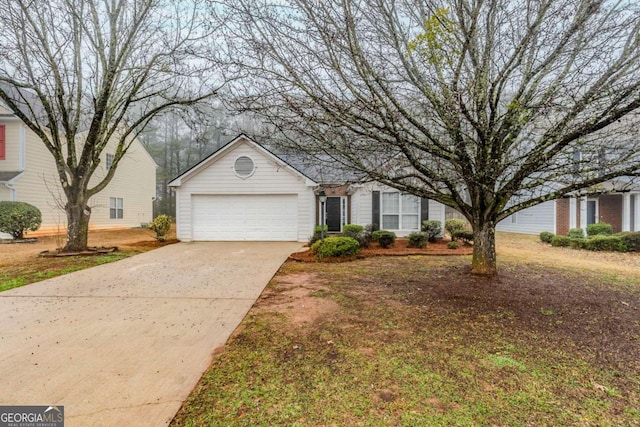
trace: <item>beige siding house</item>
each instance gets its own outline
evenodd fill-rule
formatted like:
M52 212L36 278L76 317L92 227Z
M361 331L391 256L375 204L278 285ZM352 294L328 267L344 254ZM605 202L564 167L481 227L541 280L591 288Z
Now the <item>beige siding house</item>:
M40 139L17 118L7 110L0 107L0 200L21 201L32 204L42 211L42 224L40 230L29 235L56 233L66 229L66 217L63 207L64 199L54 161L52 156ZM124 228L137 227L152 220L152 208L156 190L155 186L156 164L140 142L136 140L120 163L113 179L105 189L90 200L92 211L90 225L90 229ZM115 151L115 147L107 147L102 154L101 165L92 178L93 183L105 176L110 157Z

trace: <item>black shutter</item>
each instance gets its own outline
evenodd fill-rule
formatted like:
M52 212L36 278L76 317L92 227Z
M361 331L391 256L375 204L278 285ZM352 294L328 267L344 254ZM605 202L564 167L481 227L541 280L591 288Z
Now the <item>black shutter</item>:
M380 228L380 192L378 191L372 191L372 224L378 225L377 226L377 228Z
M421 226L423 221L425 221L429 219L429 199L427 198L422 198L421 200L420 215L420 228Z

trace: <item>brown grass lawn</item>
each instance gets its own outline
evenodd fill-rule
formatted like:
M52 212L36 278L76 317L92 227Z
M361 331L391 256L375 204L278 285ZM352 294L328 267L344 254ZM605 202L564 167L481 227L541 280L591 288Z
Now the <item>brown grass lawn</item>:
M640 426L640 255L591 253L549 247L528 236L498 235L500 275L490 280L470 275L470 257L407 256L366 258L346 263L305 263L290 261L284 264L228 344L217 352L212 365L173 422L172 426L389 426Z

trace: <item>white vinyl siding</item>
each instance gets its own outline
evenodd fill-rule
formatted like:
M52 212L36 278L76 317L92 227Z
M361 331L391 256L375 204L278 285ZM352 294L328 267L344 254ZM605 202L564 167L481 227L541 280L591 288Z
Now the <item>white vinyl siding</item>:
M554 232L555 228L555 201L549 201L520 211L515 214L508 217L496 225L496 230L516 233L531 234L538 234L544 231Z
M201 238L201 219L195 216L200 209L192 203L195 198L207 196L215 197L232 196L229 200L233 206L237 205L235 197L247 197L247 203L251 203L263 196L273 196L272 201L283 203L289 207L284 214L288 222L288 229L292 234L286 238L295 241L306 241L313 232L315 217L315 198L312 187L307 179L263 151L249 140L241 138L203 162L197 169L180 178L180 183L176 188L176 199L177 209L176 216L178 239L188 241ZM254 165L252 175L242 178L236 172L236 160L244 156L251 159ZM267 219L272 214L267 212L264 204L265 220L258 218L258 227L268 223L277 224L275 220ZM238 225L229 217L228 222L232 228ZM233 239L245 239L237 228L238 235ZM219 226L212 222L213 229ZM232 239L232 235L225 238Z

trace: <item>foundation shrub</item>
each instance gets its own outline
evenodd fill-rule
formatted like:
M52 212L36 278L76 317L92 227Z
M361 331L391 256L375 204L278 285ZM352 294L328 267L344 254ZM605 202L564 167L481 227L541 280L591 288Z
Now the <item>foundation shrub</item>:
M571 238L570 238L566 236L561 236L557 235L552 238L550 244L554 247L568 247L570 246Z
M625 252L627 249L624 244L622 239L620 236L606 235L596 235L585 240L585 249L592 251L614 251Z
M429 237L427 233L423 232L414 232L410 234L409 233L408 238L407 247L414 248L424 248L427 244Z
M467 221L462 219L452 218L454 219L449 219L445 221L445 229L451 238L456 231L465 230L469 229Z
M431 242L435 241L436 238L442 234L442 226L440 221L436 220L426 220L422 222L421 231L428 234L428 241Z
M640 232L629 232L621 235L620 237L628 252L640 252Z
M373 234L377 234L377 241L382 248L387 248L392 245L393 245L396 239L396 234L390 231L382 230L377 231Z
M451 238L456 241L461 241L465 243L466 244L471 244L472 241L473 243L474 236L472 231L468 230L459 230L453 233L455 234Z
M357 254L360 248L358 241L350 237L337 236L339 237L328 237L323 240L319 240L312 245L310 250L317 258L334 257L342 257Z
M585 237L584 232L585 231L581 228L572 228L568 231L567 235L568 237L576 239L583 238Z
M550 232L544 231L545 232L541 232L539 236L540 240L545 243L551 243L551 241L555 235L555 234Z
M587 227L587 236L606 235L612 235L613 231L612 226L607 223L600 222L593 224L589 224Z

